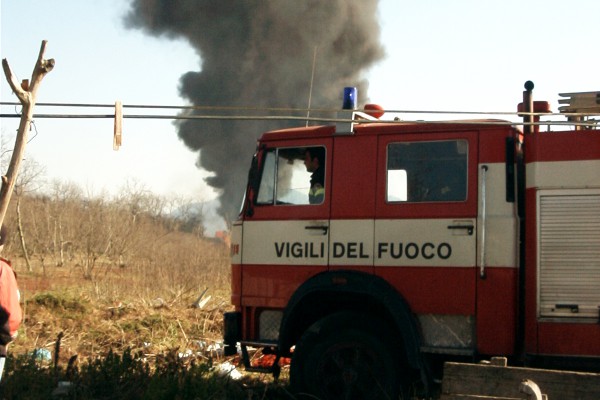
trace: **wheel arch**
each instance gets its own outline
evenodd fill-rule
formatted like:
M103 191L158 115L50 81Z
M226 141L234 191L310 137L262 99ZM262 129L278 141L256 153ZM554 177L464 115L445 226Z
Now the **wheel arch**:
M296 343L304 331L314 323L328 315L341 311L348 310L379 316L388 326L400 335L406 360L411 367L417 369L422 369L423 363L420 352L420 336L417 322L413 315L407 302L390 284L383 279L374 275L356 271L329 271L314 276L298 288L292 296L284 312L281 323L279 341L280 349L288 349Z

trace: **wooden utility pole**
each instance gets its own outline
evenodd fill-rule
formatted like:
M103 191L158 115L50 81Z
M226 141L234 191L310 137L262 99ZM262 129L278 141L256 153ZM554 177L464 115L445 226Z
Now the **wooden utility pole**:
M2 66L7 80L12 90L18 98L23 108L14 148L6 175L2 177L2 185L0 191L0 227L5 217L17 177L21 161L22 161L35 105L37 92L41 82L47 73L51 71L56 63L54 59L45 60L44 57L47 41L42 41L38 58L32 74L31 81L25 79L19 84L16 78L13 74L6 58L2 60Z

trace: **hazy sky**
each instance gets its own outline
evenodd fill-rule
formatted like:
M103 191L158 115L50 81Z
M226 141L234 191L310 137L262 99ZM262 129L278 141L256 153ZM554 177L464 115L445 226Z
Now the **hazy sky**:
M499 1L471 0L381 0L379 10L382 32L381 40L387 57L369 72L369 98L387 109L481 111L516 111L526 79L535 82L535 99L549 101L556 112L559 92L600 90L598 39L600 35L600 2L596 0L505 0ZM186 72L200 69L200 58L185 41L151 37L123 26L122 17L128 8L126 0L1 0L1 57L6 58L19 79L29 79L43 38L49 41L45 57L57 60L55 68L42 83L37 102L113 104L117 99L126 104L184 105L178 94L178 78ZM119 152L112 149L113 120L109 119L37 119L25 155L45 167L47 179L71 181L92 192L116 192L128 182L137 182L160 196L181 195L203 201L214 196L203 180L206 174L195 166L197 155L187 149L178 138L172 122L167 120L125 120L123 126L123 144ZM59 109L38 107L37 113L112 113L112 109ZM4 139L15 134L18 118L2 118L1 134ZM1 102L17 101L3 77L0 92ZM2 114L14 112L16 108L2 106Z

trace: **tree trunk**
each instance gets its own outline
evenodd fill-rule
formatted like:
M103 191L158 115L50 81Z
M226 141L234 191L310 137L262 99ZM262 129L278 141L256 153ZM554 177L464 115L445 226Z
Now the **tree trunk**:
M17 219L17 226L20 239L21 246L27 266L28 272L33 272L32 266L30 260L27 249L26 244L24 232L22 222L20 204L20 199L21 198L17 197L16 207Z
M6 176L2 176L2 186L0 190L0 226L2 224L8 208L24 152L31 123L38 89L41 82L45 75L53 69L55 63L54 59L46 60L43 58L47 41L42 41L38 58L32 74L31 83L25 79L20 85L17 81L9 66L7 59L2 59L2 65L7 81L23 107L13 153L11 158Z

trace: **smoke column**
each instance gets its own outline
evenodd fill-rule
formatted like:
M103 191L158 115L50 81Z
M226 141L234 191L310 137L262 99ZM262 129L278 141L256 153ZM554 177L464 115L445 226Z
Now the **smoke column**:
M186 38L197 51L201 61L200 70L187 72L180 79L180 94L194 105L204 106L276 107L307 108L315 50L317 48L311 108L341 108L341 95L344 86L358 86L359 104L364 104L368 83L361 77L368 68L383 57L384 52L379 42L379 27L377 19L377 0L298 0L286 1L264 0L133 0L125 21L128 26L141 29L151 35ZM256 147L256 140L263 131L294 126L304 126L305 122L260 122L217 120L185 120L178 123L178 134L189 148L199 151L198 166L214 173L207 180L208 184L219 191L221 204L220 213L229 222L236 216L240 206L251 157Z

